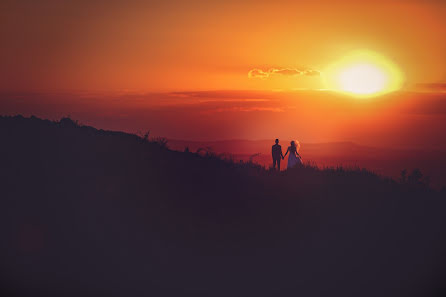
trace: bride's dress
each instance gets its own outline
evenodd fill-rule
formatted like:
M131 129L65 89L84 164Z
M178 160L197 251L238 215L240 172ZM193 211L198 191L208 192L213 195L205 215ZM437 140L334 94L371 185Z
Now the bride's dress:
M302 162L300 158L296 156L296 154L292 152L290 152L288 159L287 168L291 168L302 164Z

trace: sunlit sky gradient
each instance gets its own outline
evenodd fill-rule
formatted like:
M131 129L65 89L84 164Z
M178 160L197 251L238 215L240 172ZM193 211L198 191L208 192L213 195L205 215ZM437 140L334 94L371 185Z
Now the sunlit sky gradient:
M308 68L321 70L350 51L363 48L375 51L393 60L407 76L407 83L444 82L446 78L446 1L355 1L351 0L337 1L179 1L49 0L36 1L18 0L3 0L0 5L1 30L0 87L9 90L14 89L51 90L55 89L163 91L180 90L321 88L318 77L277 78L266 81L249 80L246 73L253 68Z
M446 126L446 1L420 1L320 1L163 1L65 0L51 1L3 0L0 4L0 114L31 114L51 118L69 114L87 124L133 132L147 128L162 136L187 139L222 139L235 138L264 139L276 136L314 141L351 140L374 143L376 137L386 144L411 144L444 145L438 126ZM331 65L344 58L347 52L365 50L378 53L396 65L405 76L401 91L358 102L354 99L327 90L320 74Z

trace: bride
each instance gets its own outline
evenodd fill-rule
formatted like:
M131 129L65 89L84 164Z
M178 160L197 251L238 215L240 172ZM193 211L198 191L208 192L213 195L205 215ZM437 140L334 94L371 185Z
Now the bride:
M285 157L288 153L289 152L290 154L288 158L287 168L289 169L298 165L302 165L302 162L301 157L298 153L300 146L299 142L295 141L291 141L291 146L289 146L284 156Z

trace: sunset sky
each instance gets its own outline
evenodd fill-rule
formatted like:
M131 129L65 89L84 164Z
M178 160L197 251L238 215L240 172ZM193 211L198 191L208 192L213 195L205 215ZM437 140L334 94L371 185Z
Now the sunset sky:
M0 5L0 114L29 114L54 119L68 114L84 123L104 128L134 132L148 128L156 134L179 139L244 139L296 138L309 142L340 141L346 140L378 145L445 147L446 111L446 1L417 1L351 1L151 1L77 0L49 1L3 0ZM358 51L376 54L400 74L398 84L390 93L364 98L340 93L327 84L328 70Z

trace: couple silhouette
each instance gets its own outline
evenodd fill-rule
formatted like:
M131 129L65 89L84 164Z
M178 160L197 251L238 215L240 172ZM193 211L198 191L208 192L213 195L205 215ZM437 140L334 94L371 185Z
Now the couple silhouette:
M273 168L276 169L277 164L277 168L280 172L280 168L281 160L283 160L288 153L290 153L288 158L287 169L303 164L302 163L301 157L298 152L300 145L297 141L291 141L290 145L287 150L285 154L286 155L283 155L281 145L279 145L279 139L275 139L275 143L272 147Z

